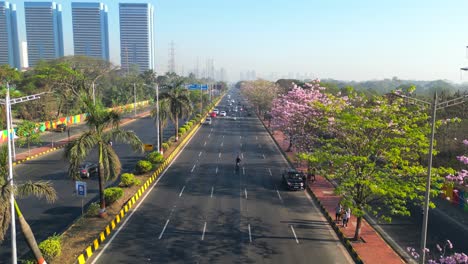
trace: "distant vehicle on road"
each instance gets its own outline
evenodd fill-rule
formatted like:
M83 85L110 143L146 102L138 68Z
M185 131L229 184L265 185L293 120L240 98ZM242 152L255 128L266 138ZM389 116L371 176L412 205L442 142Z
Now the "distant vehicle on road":
M212 123L212 119L209 117L207 117L204 122L203 124L207 125L211 125Z
M288 169L283 172L282 177L283 181L287 186L289 190L301 190L305 188L305 181L306 177L305 176L302 172L298 172L297 170L293 169Z
M219 114L219 110L216 108L212 111L218 115Z
M58 124L54 130L56 132L62 132L66 131L67 127L66 124Z
M78 170L81 178L90 178L91 175L99 173L98 172L98 165L95 163L90 162L86 162L82 164L81 164Z
M209 115L212 117L216 117L218 115L214 112L213 112Z
M220 116L226 117L225 116L227 115L226 111L222 111L220 112Z

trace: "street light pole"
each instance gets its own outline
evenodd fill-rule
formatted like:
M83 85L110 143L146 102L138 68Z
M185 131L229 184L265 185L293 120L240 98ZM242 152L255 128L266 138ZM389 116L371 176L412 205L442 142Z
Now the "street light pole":
M156 85L156 121L157 139L157 149L161 154L160 141L160 128L159 124L160 120L159 119L159 87L157 83Z
M134 116L136 119L136 100L137 102L136 93L136 85L137 84L133 83L134 97Z
M96 104L95 97L95 81L93 81L92 84L92 92L93 104L95 105Z

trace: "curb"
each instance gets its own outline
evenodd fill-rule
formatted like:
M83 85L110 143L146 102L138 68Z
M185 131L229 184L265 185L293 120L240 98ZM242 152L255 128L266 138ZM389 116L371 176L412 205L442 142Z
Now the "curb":
M158 168L151 176L138 190L124 205L120 212L115 217L104 229L99 235L98 238L94 239L93 243L86 248L83 253L79 255L75 263L84 264L92 257L93 253L97 251L102 243L105 242L106 238L110 236L113 230L115 230L118 225L126 215L132 207L136 204L139 199L145 192L148 188L154 185L155 181L179 153L180 151L198 130L202 126L203 119L201 119L191 130L177 146L163 163ZM221 101L222 97L215 103L215 107Z
M350 242L345 236L333 220L333 219L328 213L328 212L322 204L321 202L315 195L308 185L306 190L313 198L318 204L322 213L330 224L337 235L353 259L357 264L364 264L364 263ZM270 131L261 120L256 112L257 117L274 142L281 153L292 168L296 168L295 167L287 155Z

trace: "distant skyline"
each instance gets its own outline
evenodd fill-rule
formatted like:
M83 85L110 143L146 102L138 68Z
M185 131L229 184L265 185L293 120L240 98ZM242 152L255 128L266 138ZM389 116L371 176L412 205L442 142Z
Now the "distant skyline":
M327 1L309 0L241 0L233 1L203 0L195 1L185 0L115 1L111 0L97 1L82 0L76 2L103 2L109 6L110 58L114 64L120 64L119 22L119 2L151 3L155 8L155 35L156 71L163 74L168 68L170 42L174 40L176 69L187 73L196 67L197 57L202 66L207 59L213 59L216 69L225 68L230 80L238 79L241 72L255 70L257 77L300 75L306 75L321 79L330 78L342 80L362 80L392 78L423 80L444 79L457 82L468 80L468 73L460 74L459 67L468 66L466 47L468 43L468 15L468 1L412 0L379 1L361 0L352 1L336 0ZM65 55L73 54L71 1L54 1L62 5L63 17ZM24 22L24 1L8 1L17 5L20 41L26 41Z

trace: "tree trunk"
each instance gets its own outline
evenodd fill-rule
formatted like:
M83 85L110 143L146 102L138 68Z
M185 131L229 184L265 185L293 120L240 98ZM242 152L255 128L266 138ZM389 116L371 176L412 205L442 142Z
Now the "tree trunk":
M292 137L290 137L289 140L289 145L286 151L286 152L290 152L292 147L292 143L293 145L292 141Z
M104 192L104 186L105 180L103 170L104 172L104 168L102 158L102 147L100 144L99 149L99 168L98 172L99 178L99 185L100 205L99 217L103 218L107 216L106 209L105 199Z
M18 220L20 225L21 230L24 236L28 246L33 253L34 256L38 264L46 264L46 262L42 255L42 254L39 248L36 240L31 228L23 216L16 201L15 202L15 209L18 216Z
M159 120L159 136L158 134L159 140L160 149L157 151L160 151L160 153L163 153L163 147L162 149L163 139L163 130L165 129L163 129L161 120Z
M175 140L177 143L178 139L178 117L176 117L175 120Z
M359 238L361 229L362 221L362 216L358 216L360 217L357 217L357 222L354 236L353 240L357 241Z

